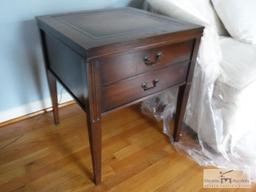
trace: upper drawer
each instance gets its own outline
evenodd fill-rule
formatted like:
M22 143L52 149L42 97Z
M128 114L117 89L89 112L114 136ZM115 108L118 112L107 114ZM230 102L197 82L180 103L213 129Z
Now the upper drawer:
M185 61L189 60L191 56L193 45L193 41L184 42L175 44L162 46L149 49L119 54L110 55L100 58L101 68L100 72L102 81L103 84L107 84L123 79L142 73L169 65L171 65L178 62Z

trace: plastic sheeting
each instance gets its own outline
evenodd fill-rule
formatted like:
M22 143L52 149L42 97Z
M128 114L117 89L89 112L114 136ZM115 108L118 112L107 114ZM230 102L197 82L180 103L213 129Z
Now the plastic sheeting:
M245 171L250 177L252 181L256 181L256 120L255 116L256 112L256 80L250 82L246 87L240 88L236 88L226 82L223 82L223 69L225 65L223 53L222 40L218 35L215 29L209 25L205 24L205 30L202 38L196 65L185 116L185 123L196 133L197 137L188 137L183 135L178 143L174 143L177 150L185 152L190 157L203 166L215 166L228 169L241 170ZM150 99L142 103L142 112L147 115L153 117L158 120L163 120L163 132L169 136L171 142L173 143L170 124L170 120L174 117L176 104L177 92L175 88L166 92L159 96ZM150 6L147 2L145 8L172 16L171 7L170 14L168 14L168 6L160 3L163 1L159 1L150 0ZM234 56L240 58L244 56L240 54ZM255 65L251 65L253 71L256 67L256 62ZM223 48L228 50L228 47ZM255 60L250 61L255 63ZM183 133L188 133L192 131L186 132Z

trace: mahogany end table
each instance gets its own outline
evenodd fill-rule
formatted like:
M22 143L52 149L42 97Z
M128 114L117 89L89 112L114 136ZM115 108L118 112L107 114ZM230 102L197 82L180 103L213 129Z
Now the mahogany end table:
M203 30L203 27L196 25L187 23L133 8L121 8L115 9L88 11L44 16L36 17L40 33L42 46L53 107L54 120L56 124L59 123L56 80L72 95L74 99L87 114L90 147L91 151L95 184L101 183L101 116L113 110L133 104L158 94L171 87L178 86L179 88L174 133L174 140L178 141L186 107L199 45Z

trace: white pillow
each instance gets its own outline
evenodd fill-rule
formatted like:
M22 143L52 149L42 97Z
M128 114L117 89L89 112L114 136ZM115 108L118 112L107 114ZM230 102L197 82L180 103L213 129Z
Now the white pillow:
M214 7L216 10L223 23L230 34L230 35L236 39L249 43L256 44L256 0L212 0Z
M153 9L153 10L157 12L171 17L189 22L194 23L205 26L210 27L217 31L219 35L226 35L227 33L223 25L219 19L212 6L210 0L147 0L147 2Z

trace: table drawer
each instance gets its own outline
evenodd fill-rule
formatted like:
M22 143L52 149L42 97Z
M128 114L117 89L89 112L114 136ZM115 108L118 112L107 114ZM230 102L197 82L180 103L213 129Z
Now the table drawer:
M174 64L174 63L186 61L190 59L193 45L193 41L185 42L158 47L145 50L136 51L128 53L122 54L116 54L107 56L100 58L101 68L100 72L103 85L104 84L108 84L139 74L154 70Z
M124 80L118 82L102 88L102 108L104 112L112 109L119 106L136 100L140 98L154 93L165 89L176 84L184 82L186 77L188 66L188 62L184 62L182 63L178 63L170 67L164 68L154 71L143 74Z

